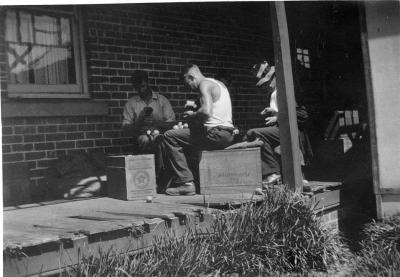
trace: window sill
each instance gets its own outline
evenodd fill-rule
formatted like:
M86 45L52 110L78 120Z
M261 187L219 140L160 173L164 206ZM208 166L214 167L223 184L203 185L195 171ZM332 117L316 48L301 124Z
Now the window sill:
M7 100L2 100L1 110L2 118L29 117L46 117L69 116L105 115L108 115L108 104L106 101L88 100L37 100L19 100L17 101L9 99Z

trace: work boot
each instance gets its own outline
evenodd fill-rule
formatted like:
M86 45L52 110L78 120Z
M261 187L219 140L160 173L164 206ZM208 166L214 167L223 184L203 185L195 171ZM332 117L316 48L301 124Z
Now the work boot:
M272 173L274 174L270 174L267 178L263 179L262 184L263 184L263 188L266 189L269 187L276 185L280 185L282 184L281 175L278 173Z
M174 196L183 195L187 195L187 196L196 194L195 190L195 186L193 182L187 182L177 187L172 188L168 188L165 193L168 195Z

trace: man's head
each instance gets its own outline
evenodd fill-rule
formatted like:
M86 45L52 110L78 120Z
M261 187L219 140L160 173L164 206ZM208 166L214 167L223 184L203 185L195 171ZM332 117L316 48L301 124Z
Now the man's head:
M185 66L182 72L185 84L189 86L192 89L198 89L201 81L205 78L204 77L201 72L198 66L194 64L190 64L186 66Z
M140 70L136 70L133 74L131 78L133 86L138 93L141 98L145 98L151 92L150 88L148 84L148 74L146 71Z

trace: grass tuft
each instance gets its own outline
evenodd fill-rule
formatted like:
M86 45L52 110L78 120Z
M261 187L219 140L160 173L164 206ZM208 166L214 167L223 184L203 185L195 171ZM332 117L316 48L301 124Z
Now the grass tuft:
M215 235L210 238L215 253L219 253L219 259L213 264L214 268L219 268L222 272L253 276L257 274L274 272L279 273L301 273L311 271L327 271L331 265L346 261L345 248L340 241L337 234L325 228L315 214L313 206L300 194L285 190L269 191L261 205L252 204L245 206L235 214L232 220L219 219L215 228Z
M367 225L364 231L365 238L361 243L361 250L357 254L354 263L354 267L353 271L359 276L400 276L400 216L386 219L381 222L373 222Z

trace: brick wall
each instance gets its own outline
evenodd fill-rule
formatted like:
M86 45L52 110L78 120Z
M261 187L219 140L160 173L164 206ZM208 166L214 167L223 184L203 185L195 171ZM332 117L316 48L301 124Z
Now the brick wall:
M265 56L272 60L271 33L265 11L265 4L253 3L244 8L243 4L213 3L215 4L199 3L195 4L164 4L100 5L83 7L89 90L92 98L107 101L109 107L108 116L43 117L21 118L2 118L3 146L3 166L6 173L8 163L27 163L30 169L31 191L36 191L33 200L43 199L46 181L44 177L46 169L61 155L79 151L99 151L107 153L124 153L132 151L132 140L120 133L121 111L128 98L133 95L130 76L135 69L144 69L150 71L150 81L153 88L169 99L179 119L181 119L182 108L186 98L195 99L197 94L184 87L179 77L182 66L190 62L196 63L206 76L213 77L221 67L230 72L233 78L231 93L233 107L234 123L244 130L262 124L262 119L257 115L266 103L264 91L254 88L255 83L249 72L251 66ZM0 75L2 99L6 99L6 58L4 47L4 31L0 35ZM0 30L5 30L3 20L1 20Z
M125 102L131 95L132 88L129 83L131 73L136 69L144 69L150 71L151 86L169 98L179 118L186 98L195 98L196 94L185 88L179 78L182 65L191 62L198 64L205 75L212 77L220 68L225 68L230 72L234 80L231 90L234 109L234 117L235 123L241 126L249 126L258 124L257 107L262 107L262 102L265 98L263 92L254 88L254 82L249 73L252 64L258 61L261 56L271 54L271 41L264 26L253 26L253 28L244 28L232 25L232 18L213 15L212 10L205 5L183 5L162 4L157 6L143 5L136 5L129 9L120 10L115 6L87 10L89 73L89 82L90 90L95 98L108 100L110 104L110 111L112 115L120 115ZM233 16L246 16L234 14L236 10L232 10ZM207 20L207 14L214 20Z
M337 207L326 210L325 210L320 213L319 214L322 225L323 225L327 228L332 230L336 232L339 232L339 220L343 220L341 211L340 207Z

